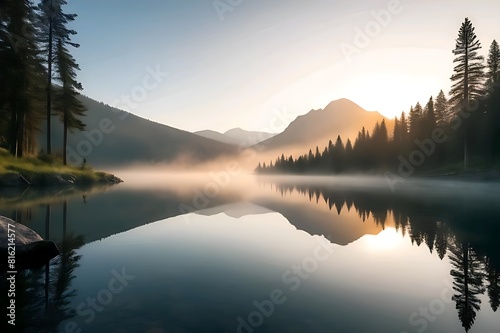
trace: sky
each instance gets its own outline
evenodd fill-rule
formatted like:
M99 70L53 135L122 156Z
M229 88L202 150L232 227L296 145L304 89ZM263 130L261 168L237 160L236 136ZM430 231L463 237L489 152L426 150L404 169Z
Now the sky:
M377 111L391 118L419 102L424 103L442 89L447 94L451 85L450 78L453 72L453 51L460 26L467 16L472 22L483 47L482 53L486 56L493 39L500 40L500 0L344 0L142 0L68 0L65 12L79 14L70 27L79 33L72 39L82 46L72 52L81 68L78 77L84 88L83 94L95 99L151 120L188 131L211 129L222 132L238 127L248 130L280 132L296 117L314 109L324 108L331 101L347 97L369 111Z

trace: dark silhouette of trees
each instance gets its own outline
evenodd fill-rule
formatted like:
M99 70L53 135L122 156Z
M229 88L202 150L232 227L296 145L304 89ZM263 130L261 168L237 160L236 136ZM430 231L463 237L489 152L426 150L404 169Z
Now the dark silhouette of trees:
M32 152L36 149L35 134L40 121L40 83L43 78L43 70L35 37L37 32L33 23L35 19L34 9L30 1L23 0L21 1L10 1L2 3L2 22L0 30L1 37L0 46L0 75L1 79L0 106L2 117L2 127L6 131L5 140L11 154L20 157Z
M454 69L454 73L451 78L453 85L450 92L450 102L455 113L462 115L467 111L472 110L472 102L484 95L484 67L483 62L485 58L477 53L481 48L481 44L475 33L475 29L470 20L466 18L459 31L458 37L456 40L456 46L453 52L456 57L454 61L457 64ZM464 163L464 170L468 165L468 127L465 123L463 127Z
M314 162L309 153L296 159L292 158L282 165L265 171L269 173L333 173L368 172L382 174L392 170L395 175L404 161L409 162L411 154L419 153L422 157L414 166L414 174L440 173L460 170L459 166L461 162L465 171L469 164L476 169L498 168L500 157L500 51L495 40L491 45L488 58L488 75L484 73L483 57L479 53L481 46L470 20L466 18L460 29L454 51L454 73L451 78L453 85L448 99L442 89L435 98L431 96L425 104L416 103L407 114L403 112L400 118L395 118L393 131L389 134L384 120L377 123L370 133L364 126L358 133L351 148L342 148L338 137L335 143L331 140L319 158L317 153ZM263 172L262 168L258 168L257 172ZM444 136L444 140L436 139Z
M54 55L58 52L59 44L64 48L68 45L78 48L80 44L72 43L71 38L77 32L67 28L67 24L76 18L77 14L65 14L61 8L68 3L64 0L42 0L38 6L38 23L40 31L39 36L39 41L42 47L42 50L46 56L45 62L47 73L46 95L47 147L47 154L51 155L51 119L52 109L53 69ZM60 72L58 76L63 76Z
M81 86L76 80L76 72L79 68L74 59L68 51L67 46L78 47L79 45L71 41L71 37L77 33L65 26L75 19L76 15L63 13L61 7L66 4L66 0L43 0L35 7L30 0L9 1L0 1L0 146L6 147L12 155L20 157L37 154L36 137L43 119L47 121L47 153L51 154L51 117L53 109L59 112L61 120L68 129L83 129L83 123L75 117L83 114L83 107L77 99L77 93L81 90ZM53 85L54 73L58 73L55 77L62 86L60 88Z
M469 243L454 241L450 247L450 258L453 268L450 273L454 277L453 289L455 293L452 298L456 303L456 308L460 319L464 328L468 332L474 323L478 311L479 313L481 306L481 301L478 296L485 292L483 285L483 277L484 268L480 259L475 250L471 247Z
M448 101L443 91L442 89L437 96L435 101L434 108L437 126L444 127L446 123L450 118L449 114Z
M411 107L409 114L409 135L411 140L417 139L421 136L421 132L423 115L423 110L420 103L419 102L414 106L416 107Z
M285 196L295 191L309 198L312 203L327 205L334 215L354 209L361 221L369 220L383 229L392 215L395 228L403 235L408 235L414 245L427 247L431 253L435 253L441 259L448 257L452 266L450 273L453 279L453 295L451 299L455 304L459 319L467 332L471 329L482 306L480 296L487 294L492 310L497 312L500 301L500 273L498 243L498 225L490 222L500 219L500 210L497 206L484 210L488 204L483 202L470 204L471 207L464 211L464 202L456 197L438 199L431 203L425 198L409 197L388 191L362 191L337 188L331 185L311 185L284 180L275 182L277 191Z
M455 49L453 52L456 57L454 61L457 64L454 69L454 73L451 78L454 83L450 92L451 97L450 102L456 111L460 111L463 107L469 108L471 101L480 97L484 92L483 84L484 82L484 67L483 62L485 58L477 53L481 48L481 44L475 33L475 29L470 20L466 18L459 31Z
M345 148L342 140L340 136L338 136L336 140L335 145L333 148L332 156L333 170L336 173L340 173L344 170L345 158L346 160L345 152Z
M495 83L500 81L500 49L498 44L495 39L491 44L487 60L488 72L488 79L490 84Z
M16 291L16 303L18 314L16 325L20 332L56 332L62 322L66 321L76 316L76 310L72 304L73 299L76 295L76 290L71 288L72 282L75 277L74 271L78 267L82 256L76 251L85 244L83 237L71 235L66 232L68 205L66 199L63 204L63 240L57 244L62 254L52 260L43 268L20 271L16 277L16 283L19 287ZM47 205L46 218L47 228L50 224L50 205Z
M500 305L500 270L494 264L491 258L487 258L485 266L486 266L486 278L488 282L487 289L491 307L494 312L496 312Z

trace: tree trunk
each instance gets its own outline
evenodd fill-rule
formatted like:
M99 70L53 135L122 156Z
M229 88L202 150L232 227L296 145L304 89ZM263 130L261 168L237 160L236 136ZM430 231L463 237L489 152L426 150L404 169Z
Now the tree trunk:
M53 10L52 5L52 1L50 2L49 17L49 31L48 52L47 85L46 90L47 88L47 99L46 104L47 111L46 109L47 115L46 113L47 119L47 154L50 155L51 153L51 112L52 78L52 48L53 40L52 14Z
M11 117L11 123L9 136L10 154L14 156L17 156L17 138L18 124L16 108L17 108L17 102L12 106Z
M468 161L468 157L467 140L467 132L466 134L467 129L465 129L464 140L464 171L468 170L467 169Z
M16 156L19 157L23 157L24 153L24 133L26 117L25 112L24 110L21 110L18 118L17 129L17 139L16 137L17 151Z

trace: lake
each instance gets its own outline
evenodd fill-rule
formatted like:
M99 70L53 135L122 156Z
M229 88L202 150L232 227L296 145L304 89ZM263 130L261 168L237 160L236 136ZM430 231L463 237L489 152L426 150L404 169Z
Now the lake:
M25 271L17 275L17 332L143 332L147 333L208 332L354 332L358 333L469 332L493 333L500 331L500 183L467 183L409 179L392 191L384 179L364 177L247 177L229 178L219 173L206 176L139 174L125 172L119 175L126 183L107 188L24 190L13 189L0 191L0 214L15 219L57 243L63 254L41 269Z

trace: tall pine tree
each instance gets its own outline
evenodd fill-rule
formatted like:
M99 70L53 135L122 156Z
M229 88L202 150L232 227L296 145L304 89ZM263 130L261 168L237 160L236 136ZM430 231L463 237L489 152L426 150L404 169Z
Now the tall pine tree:
M74 59L63 45L60 39L57 44L56 59L55 63L57 68L58 75L57 80L63 85L56 91L54 104L54 108L60 119L63 124L63 163L67 165L67 154L68 132L74 129L79 130L85 130L85 125L78 117L83 115L86 110L84 106L78 98L78 91L82 91L82 85L76 79L76 72L79 68Z
M43 74L43 69L40 62L39 53L35 40L36 30L33 24L35 19L33 4L28 0L10 1L3 4L3 14L1 28L2 36L0 50L0 57L2 64L0 72L3 87L0 96L0 106L2 117L7 124L8 131L6 140L9 146L10 153L19 157L35 151L35 140L38 124L41 118L39 112L39 104L40 100L39 91L40 81Z
M47 153L51 155L51 126L52 104L53 96L52 96L53 64L57 48L58 42L61 42L63 46L70 45L76 48L80 46L71 41L71 37L76 34L76 31L66 28L67 24L76 18L77 14L65 14L61 8L68 3L64 0L42 0L38 6L39 16L38 18L40 31L39 36L39 41L42 45L42 49L46 57L47 76L46 91L46 107L47 127L46 131L47 139Z
M459 31L458 37L456 40L456 46L452 53L456 56L453 62L457 64L454 69L454 73L451 78L453 84L450 93L450 102L453 107L454 112L457 113L464 111L469 111L472 101L476 99L484 94L484 67L483 63L484 59L478 52L482 47L475 33L475 29L470 20L466 18ZM468 164L468 150L467 127L463 131L464 155L464 169L466 169Z

